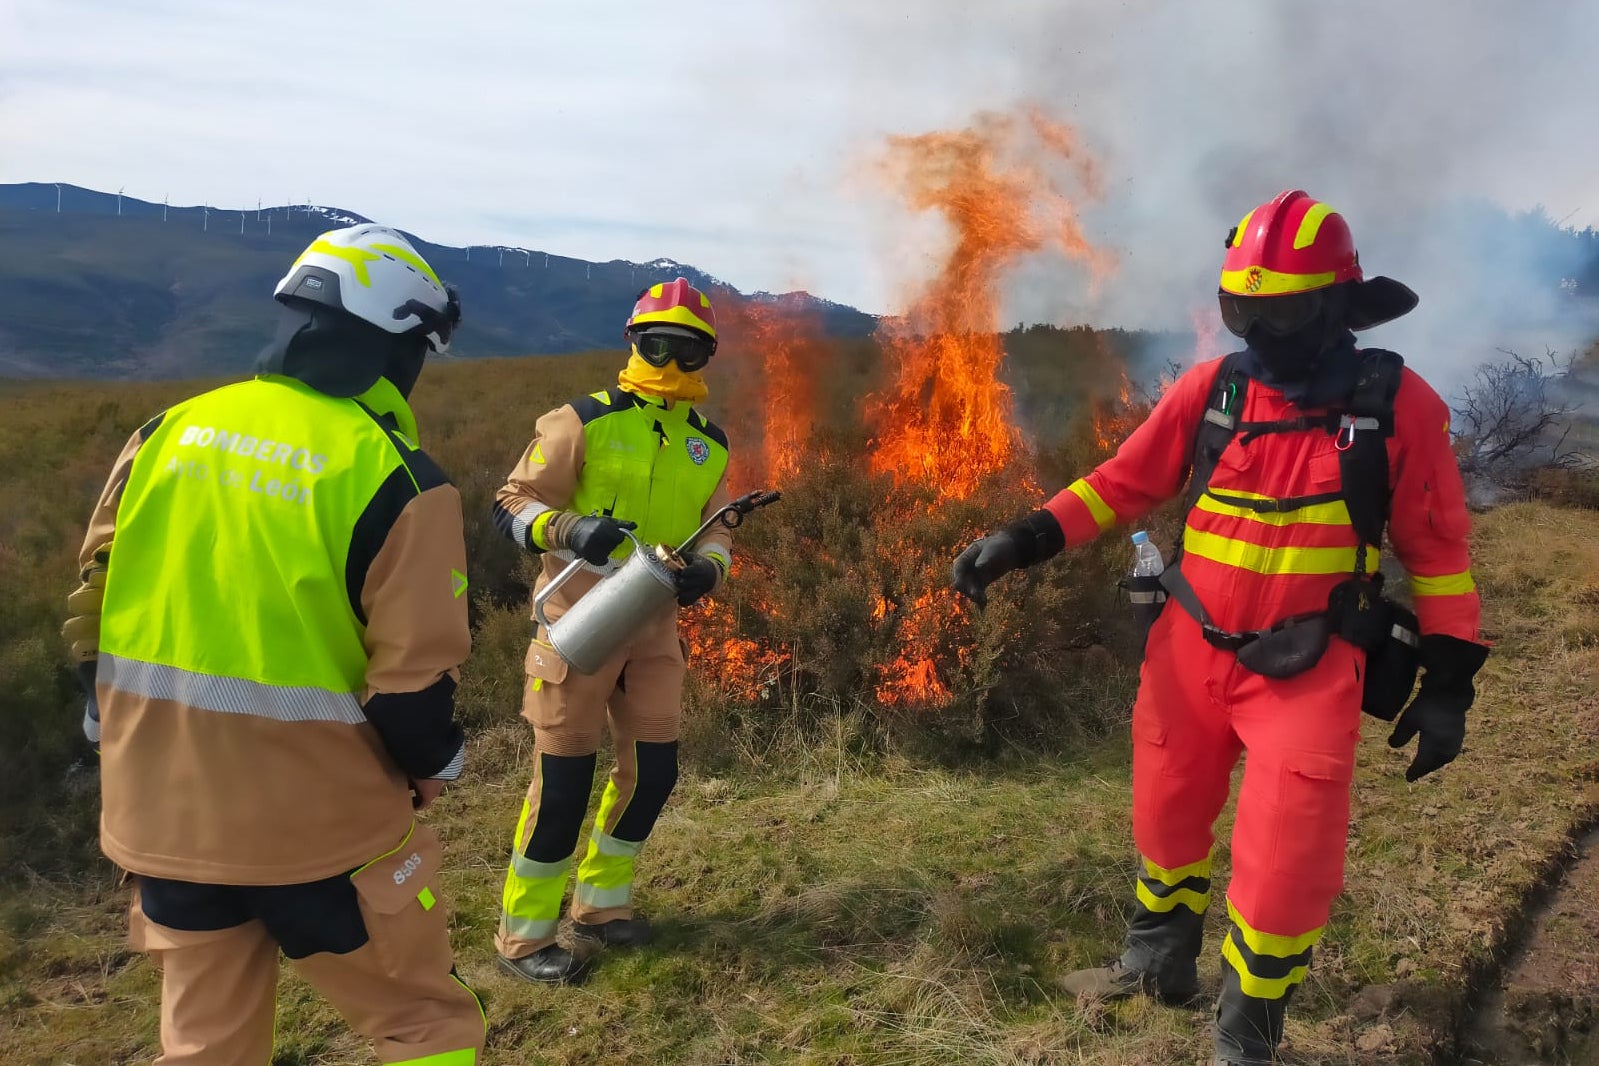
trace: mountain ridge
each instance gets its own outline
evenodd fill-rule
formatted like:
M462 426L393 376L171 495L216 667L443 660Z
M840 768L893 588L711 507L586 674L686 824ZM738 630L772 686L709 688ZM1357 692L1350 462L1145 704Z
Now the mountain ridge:
M0 243L10 254L0 258L0 286L9 306L0 319L0 377L163 378L237 373L248 369L270 337L275 317L270 291L293 259L318 232L370 220L349 209L309 204L238 209L166 204L71 185L35 182L0 186ZM621 323L640 289L681 274L722 303L784 301L812 312L830 335L859 336L870 332L877 320L864 312L803 293L744 293L702 269L662 256L643 264L624 260L596 262L510 245L453 246L430 242L400 227L441 275L462 291L464 320L451 351L462 358L571 352L620 346Z

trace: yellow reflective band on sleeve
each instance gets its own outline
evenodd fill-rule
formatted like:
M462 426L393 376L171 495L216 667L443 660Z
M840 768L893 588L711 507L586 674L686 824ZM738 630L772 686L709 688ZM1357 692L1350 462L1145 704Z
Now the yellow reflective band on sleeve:
M476 1066L478 1061L476 1051L470 1048L444 1052L396 1062L392 1066Z
M1244 920L1230 899L1226 902L1228 914L1247 947L1257 955L1267 955L1285 958L1299 954L1313 947L1323 935L1325 927L1319 927L1306 933L1295 936L1271 934L1256 931Z
M547 509L536 516L529 527L530 536L533 543L542 550L548 551L553 549L546 539L547 526L558 512L552 509Z
M1204 859L1177 868L1169 869L1162 867L1143 856L1143 862L1146 876L1165 885L1175 887L1190 878L1210 878L1212 859L1207 855Z
M442 284L432 268L424 261L410 251L395 245L374 243L370 246L378 251L392 256L406 263L438 285Z
M1312 205L1303 217L1296 233L1292 248L1298 250L1312 246L1325 219L1335 211L1330 206L1319 202Z
M1475 582L1470 570L1455 574L1432 576L1411 575L1409 580L1412 593L1416 597L1459 595L1471 593L1476 590Z
M1183 543L1185 552L1205 559L1269 576L1282 575L1317 575L1351 573L1355 570L1355 547L1290 547L1270 548L1189 527L1185 529ZM1376 572L1380 556L1376 549L1366 545L1366 573Z
M1298 524L1344 526L1351 525L1347 504L1341 500L1307 506L1288 512L1261 512L1250 508L1227 503L1206 493L1201 495L1196 504L1196 509L1211 513L1279 527ZM1269 500L1273 498L1228 489L1220 491L1222 495L1251 500Z
M1295 966L1284 978L1261 978L1250 972L1244 959L1230 936L1224 942L1222 952L1224 958L1239 974L1241 991L1246 995L1261 999L1281 999L1292 988L1302 982L1308 971L1308 965Z
M1067 487L1067 491L1078 497L1089 510L1101 532L1111 529L1117 523L1117 516L1093 487L1084 479L1079 479Z
M1181 903L1197 914L1203 914L1209 908L1210 892L1198 892L1191 889L1179 889L1165 896L1156 896L1141 879L1135 889L1137 899L1148 910L1157 913L1168 913Z

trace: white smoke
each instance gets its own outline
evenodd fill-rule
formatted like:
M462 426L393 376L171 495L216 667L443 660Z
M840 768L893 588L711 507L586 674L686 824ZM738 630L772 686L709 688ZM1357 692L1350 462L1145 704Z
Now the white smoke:
M1548 227L1512 227L1478 200L1515 213L1541 207L1577 226L1599 223L1599 138L1591 137L1593 101L1599 100L1599 4L1353 0L1201 0L1192 3L1020 0L984 3L816 0L837 49L823 58L851 88L857 106L847 121L862 144L878 133L874 114L959 126L974 112L1034 101L1078 128L1101 162L1107 195L1085 212L1092 234L1121 255L1118 277L1095 298L1065 263L1031 264L1012 293L1009 319L1188 330L1192 311L1211 302L1225 234L1248 209L1286 188L1302 188L1340 210L1351 224L1368 275L1387 274L1415 288L1422 304L1411 316L1363 335L1363 343L1397 348L1446 390L1498 347L1582 349L1599 336L1599 327L1550 276L1550 258L1571 251L1574 239L1551 249ZM896 88L912 86L925 95L914 102L897 97Z

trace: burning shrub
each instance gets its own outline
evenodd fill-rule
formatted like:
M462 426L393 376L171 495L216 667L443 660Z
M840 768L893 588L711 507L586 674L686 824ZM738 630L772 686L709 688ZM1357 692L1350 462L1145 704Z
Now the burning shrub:
M696 713L727 713L737 724L807 726L841 710L866 714L883 734L910 727L969 745L1071 732L1073 722L1095 729L1122 712L1132 665L1131 627L1116 607L1114 568L1100 546L1066 555L1050 564L1004 580L981 615L948 590L952 557L971 537L1039 505L1029 469L1005 469L993 478L985 492L968 500L940 503L932 489L864 471L847 449L820 455L785 488L784 503L750 522L739 534L735 577L720 598L693 609L688 627Z
M1005 350L999 327L1001 275L1021 256L1052 246L1100 276L1110 261L1083 239L1073 204L1056 187L1063 170L1092 194L1098 181L1067 130L1034 113L1023 123L990 115L968 130L892 139L883 169L915 209L942 212L953 231L948 257L899 319L886 320L876 337L882 356L882 389L848 408L846 419L818 402L816 381L826 360L815 329L781 306L764 307L728 329L735 416L736 489L779 487L787 501L740 534L736 574L723 599L692 612L690 639L699 712L718 706L757 722L812 718L817 710L863 712L884 732L907 724L970 744L1059 732L1072 719L1096 725L1125 710L1131 659L1107 649L1131 650L1105 548L1097 547L1008 580L981 615L949 590L951 560L973 537L1040 506L1039 469L1015 417L1012 393L999 376ZM1090 351L1098 369L1113 365L1121 394L1091 405L1079 398L1072 458L1102 459L1142 417L1119 361L1097 342L1058 354L1071 362Z

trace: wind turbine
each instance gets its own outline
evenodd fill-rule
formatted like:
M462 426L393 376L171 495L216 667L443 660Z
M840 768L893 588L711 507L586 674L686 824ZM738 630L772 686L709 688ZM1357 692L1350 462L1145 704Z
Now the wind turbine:
M525 258L525 268L530 267L530 253L527 249L523 249L523 253Z
M169 194L164 195L163 204L163 222L167 222Z
M117 212L119 218L122 214L122 200L123 192L125 187L119 189L117 195Z
M57 198L57 213L61 213L62 193L62 187L60 183L54 183L57 190L58 197Z
M240 234L243 235L245 231L246 216L246 212L241 212Z
M203 211L203 232L208 230L208 224L209 206L204 204Z

